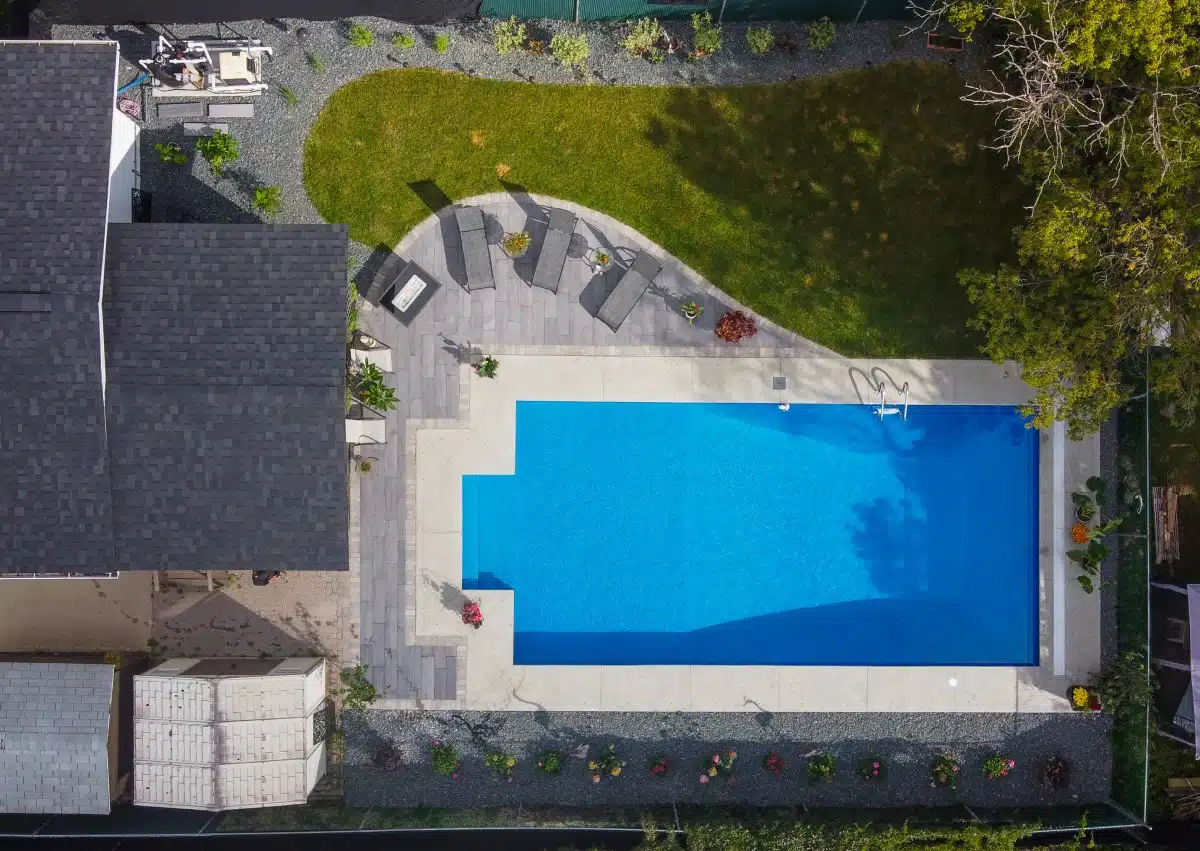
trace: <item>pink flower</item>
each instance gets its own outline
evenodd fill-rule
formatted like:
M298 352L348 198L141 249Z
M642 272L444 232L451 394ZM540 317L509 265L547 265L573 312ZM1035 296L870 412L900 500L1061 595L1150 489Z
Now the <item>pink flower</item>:
M729 757L734 758L738 755L737 754L735 750L730 750L728 753Z
M434 740L433 745L436 746L440 745L440 741L438 740Z
M595 783L599 783L600 782L600 778L598 775L594 775L592 779L594 784Z
M873 770L873 775L877 775L879 774L879 770L877 768Z
M1009 768L1011 768L1015 767L1015 760L1008 760L1008 764Z
M952 770L956 773L959 772L959 767L958 765L954 765Z
M453 781L458 779L458 777L457 773L454 773L451 776Z
M710 781L707 775L701 775L699 779L701 784L706 784Z
M878 769L880 766L879 762L873 762L873 768Z
M714 763L719 764L720 762L720 758L718 755L714 755L712 759Z

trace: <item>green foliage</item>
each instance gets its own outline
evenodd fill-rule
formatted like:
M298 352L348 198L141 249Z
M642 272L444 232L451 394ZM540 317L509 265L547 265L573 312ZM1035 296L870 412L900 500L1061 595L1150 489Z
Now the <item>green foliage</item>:
M359 48L368 48L374 46L374 35L372 31L365 26L357 22L351 24L347 32L347 39L352 46Z
M810 782L815 783L827 783L832 782L835 766L835 758L829 754L818 754L808 759L807 770Z
M214 177L220 177L225 166L240 158L240 145L235 137L218 129L210 136L197 138L196 149L209 164L211 172Z
M713 24L711 13L706 11L702 13L692 13L691 20L694 33L693 38L694 49L692 55L693 59L710 55L719 51L723 45L721 27Z
M435 741L431 749L431 764L436 773L447 776L455 776L460 763L456 749L451 745Z
M391 42L394 49L404 51L411 49L415 44L415 38L411 33L405 32L394 34Z
M166 143L158 143L154 146L159 155L161 162L174 165L186 165L189 160L187 155L178 144L171 142Z
M960 764L954 756L947 754L941 754L935 760L932 767L932 775L935 784L952 789L956 788L960 772Z
M273 217L278 215L281 209L281 186L259 186L255 188L252 204L254 209L268 216Z
M292 89L286 86L280 85L277 90L287 106L292 107L296 105L298 101L298 96Z
M1126 716L1144 711L1153 701L1157 684L1152 670L1147 669L1145 649L1126 650L1104 667L1097 681L1097 687L1104 709L1118 716Z
M808 49L818 52L824 51L831 47L836 39L836 26L827 16L808 24Z
M364 362L357 365L353 376L359 398L368 406L378 411L383 412L395 409L397 402L395 389L385 384L382 371L372 363Z
M536 768L541 772L550 775L558 775L561 771L566 758L560 750L555 749L551 749L543 752L538 758L536 764Z
M436 53L443 54L447 53L450 47L450 36L446 33L439 33L435 36L433 46Z
M313 52L306 52L306 61L312 71L317 74L323 74L326 70L326 65L321 56Z
M889 824L810 824L782 821L753 826L742 824L711 821L686 826L687 851L1015 851L1018 842L1034 832L1034 825L1013 825L991 826L972 823L923 828Z
M367 669L365 665L359 664L354 667L342 670L338 676L345 687L341 692L344 709L361 711L374 702L378 697L377 691L367 677Z
M751 52L756 55L763 55L768 53L773 49L775 42L774 36L768 27L752 27L747 28L746 35L746 40Z
M621 42L623 47L631 57L644 57L656 62L662 59L662 53L659 45L664 36L664 31L658 20L654 18L644 17L634 23L625 39Z
M349 341L358 330L358 320L362 299L353 281L348 279L347 290L347 340Z
M573 35L565 33L560 33L553 36L550 43L551 54L566 67L582 67L589 55L588 37L584 34Z
M509 20L498 21L494 26L495 47L498 53L502 56L514 51L522 50L526 40L526 25L519 22L517 16L512 16Z
M947 14L947 20L964 36L966 41L972 41L973 35L986 16L986 8L982 0L959 0L949 7Z
M503 752L492 752L485 755L485 765L490 768L496 775L508 778L512 777L514 769L517 763L517 758Z

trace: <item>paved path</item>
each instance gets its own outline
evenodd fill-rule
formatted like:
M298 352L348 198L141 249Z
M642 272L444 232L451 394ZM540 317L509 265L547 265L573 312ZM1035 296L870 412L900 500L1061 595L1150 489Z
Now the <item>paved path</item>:
M373 471L361 477L360 558L351 567L351 591L360 601L361 661L370 667L370 678L383 695L382 707L448 708L456 696L458 660L464 650L451 638L432 646L413 646L405 628L405 421L410 418L454 418L459 408L458 361L476 351L503 346L642 346L721 349L727 354L761 354L787 348L790 355L832 355L830 351L760 318L758 336L736 345L721 343L712 330L725 309L743 308L653 242L606 215L562 201L535 196L500 193L460 201L484 208L497 289L468 293L453 215L433 215L408 234L380 267L376 275L392 274L400 260L415 260L443 285L407 329L382 310L363 309L360 321L363 330L392 347L394 374L390 377L401 403L387 416L387 445L362 448L361 454L375 462ZM628 259L638 250L647 250L663 261L663 270L616 333L611 331L591 315L617 280L618 270L595 277L583 257L589 246ZM542 207L551 205L571 210L580 218L558 294L529 286L544 229ZM524 259L513 263L497 245L502 233L526 229L534 236L531 248ZM679 314L678 304L693 298L706 309L693 326Z

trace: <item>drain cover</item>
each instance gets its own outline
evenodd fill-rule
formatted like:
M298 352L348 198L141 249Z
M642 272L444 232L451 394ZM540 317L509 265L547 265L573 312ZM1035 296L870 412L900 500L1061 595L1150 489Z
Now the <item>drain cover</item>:
M773 390L780 391L787 389L787 381L785 376L775 376L773 379Z

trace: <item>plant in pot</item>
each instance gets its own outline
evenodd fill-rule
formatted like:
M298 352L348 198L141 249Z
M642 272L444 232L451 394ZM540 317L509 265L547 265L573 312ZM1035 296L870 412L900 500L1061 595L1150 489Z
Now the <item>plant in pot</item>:
M1067 764L1061 759L1057 757L1051 757L1042 765L1041 778L1042 786L1049 791L1057 791L1065 787L1069 781L1069 773Z
M483 623L483 618L480 606L478 602L468 600L463 603L462 614L462 621L464 625L472 626L475 629L479 629Z
M382 371L375 365L369 362L362 362L356 366L355 370L352 374L352 381L355 391L364 404L378 411L389 411L395 409L397 402L395 389L385 384Z
M1091 687L1078 685L1070 687L1069 695L1073 711L1088 712L1100 711L1104 708L1097 690Z
M1099 504L1103 502L1106 486L1106 482L1101 477L1093 476L1085 481L1085 491L1072 493L1072 500L1076 508L1076 517L1080 522L1089 523L1097 514Z
M688 300L680 303L680 312L691 326L704 311L704 307L700 305L694 300Z
M612 256L607 252L596 250L593 255L593 259L596 273L602 273L608 270L612 263Z
M499 363L496 358L490 356L486 356L472 366L476 375L483 378L495 378L497 373Z
M528 250L531 244L531 236L529 232L522 231L505 234L501 241L501 247L510 257L515 259L523 256Z

